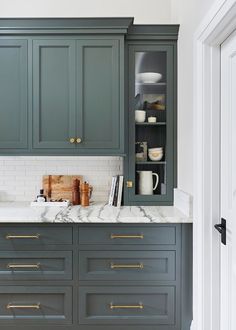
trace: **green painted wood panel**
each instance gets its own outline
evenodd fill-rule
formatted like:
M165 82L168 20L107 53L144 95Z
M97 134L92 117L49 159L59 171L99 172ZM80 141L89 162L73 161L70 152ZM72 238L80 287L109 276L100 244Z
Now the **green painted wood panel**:
M0 236L0 244L1 250L20 249L30 248L33 249L38 247L42 248L46 246L55 245L53 246L64 245L68 245L72 244L72 227L58 227L56 228L52 226L50 227L28 225L26 228L26 226L16 225L12 226L6 225L1 225ZM30 236L25 238L24 236Z
M72 280L72 251L11 251L2 251L0 254L0 281L5 280L9 281L24 280L38 280L42 281L49 280ZM31 267L36 265L39 268ZM24 266L28 264L28 267Z
M81 149L118 149L120 146L120 134L124 134L120 125L120 116L122 105L120 102L120 90L119 81L120 77L119 54L119 40L109 40L91 39L89 40L81 40L77 41L77 89L76 93L77 97L77 135L82 139L82 143L77 146Z
M1 39L0 42L0 114L0 149L12 149L16 148L20 149L27 148L28 143L27 138L28 137L27 130L27 113L28 109L27 102L27 40Z
M0 323L2 328L4 323L9 325L13 324L17 326L21 324L29 324L33 325L44 324L72 324L72 288L68 286L53 287L41 286L0 286ZM24 309L18 308L6 308L7 304L16 305L32 305L39 304L39 309L31 308Z
M68 267L73 271L73 281L51 278L46 281L28 277L27 281L19 278L15 279L13 286L9 280L0 280L0 323L4 330L26 330L41 329L40 323L45 330L55 330L61 326L65 330L113 330L157 330L189 330L192 317L192 272L192 245L191 224L146 224L141 226L136 223L130 224L79 224L4 224L0 226L3 233L13 233L14 228L19 233L40 233L44 239L44 244L13 244L6 246L1 245L1 256L8 258L26 257L35 258L40 256L56 258L64 255L66 247L73 255L73 265ZM121 280L116 274L108 280L104 278L98 279L96 269L88 280L80 275L87 273L88 269L80 255L90 257L94 266L99 255L100 260L104 258L120 258L124 261L139 258L149 258L148 271L152 271L154 265L153 258L171 257L170 261L172 265L167 269L167 273L163 272L164 268L159 263L156 280L153 275L142 279L131 275L127 279L124 273ZM99 239L107 235L112 228L131 233L146 228L144 235L149 237L146 241L152 244L104 244L99 240L99 244L90 244L92 238L98 235L98 228L104 231L106 235L99 234ZM5 309L6 301L11 298L16 302L40 301L42 305L41 314L36 311L24 311L27 321L23 318L19 320L18 310L14 319ZM133 303L137 301L144 303L144 309L140 311L116 311L110 310L109 305L110 301ZM84 235L84 228L90 232L90 240L85 244L79 244L78 238ZM174 226L176 230L175 239L173 240L172 230ZM153 244L156 234L161 231L155 241L163 244ZM167 229L162 239L161 236L163 227ZM172 260L173 251L177 261ZM61 234L65 233L65 241ZM153 236L148 235L154 230ZM175 244L169 245L170 241ZM168 236L168 227L170 231Z
M145 43L137 41L131 42L127 45L128 66L128 94L127 98L128 108L133 111L128 111L126 118L128 121L128 156L125 162L125 179L133 182L133 186L130 188L125 187L125 205L173 205L173 199L174 177L176 170L176 138L175 134L176 120L176 108L175 104L176 100L176 66L175 43L171 41L167 43L157 42L155 44L148 42ZM135 62L136 54L145 52L154 53L164 53L166 60L166 70L164 74L165 90L163 93L160 86L160 91L154 86L152 91L152 86L143 86L142 94L165 94L165 109L162 115L165 113L165 126L147 126L135 125L135 112L136 100L134 96L136 94L135 75ZM143 165L135 162L135 141L149 141L148 147L164 146L164 159L167 165L155 165L151 162ZM152 195L142 195L138 193L138 171L148 170L159 174L159 192ZM151 114L157 116L157 121L162 121L160 118L161 114L156 115L153 113ZM150 71L149 61L144 71ZM165 192L161 192L161 184L163 184ZM157 63L157 67L161 67L161 63Z
M115 280L122 281L131 279L143 281L156 280L174 281L176 277L176 254L174 250L162 251L129 251L127 254L127 251L81 251L79 254L79 261L80 265L79 272L79 276L80 280L94 280L92 281L103 280L113 281Z
M75 40L51 40L34 40L33 43L33 148L51 148L55 149L62 148L75 148L75 144L70 144L69 139L75 136Z
M113 226L109 225L104 228L100 227L93 226L92 230L87 227L79 229L79 244L87 244L92 245L92 244L115 245L139 245L143 246L152 244L163 245L167 246L170 245L177 245L178 229L175 225L160 225L157 227L141 226L136 224L135 228L131 226L129 227L118 225Z
M127 326L131 324L141 324L146 325L155 324L156 326L161 325L175 325L175 309L176 305L175 288L174 286L138 287L132 286L128 287L106 287L81 287L79 290L79 301L80 305L79 324L92 324L97 325L106 324L115 325L124 324ZM133 305L138 306L140 303L143 307L142 309L136 308L124 308L111 309L110 305L121 306L126 306Z

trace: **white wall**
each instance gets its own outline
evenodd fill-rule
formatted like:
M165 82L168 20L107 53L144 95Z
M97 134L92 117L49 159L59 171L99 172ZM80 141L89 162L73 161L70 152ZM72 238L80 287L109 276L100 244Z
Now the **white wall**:
M172 23L180 23L180 28L178 46L178 188L192 194L193 190L193 139L193 35L205 15L215 0L172 0Z
M110 0L2 0L1 2L0 17L104 17L108 16L112 17L127 16L135 17L135 23L143 24L154 23L169 23L171 18L171 0L116 0L118 1Z
M122 161L121 157L79 157L69 156L65 157L35 156L10 156L6 157L0 157L0 201L32 201L39 192L42 187L42 176L51 174L58 175L82 175L84 180L89 182L93 187L93 200L100 201L107 201L110 189L112 176L115 175L122 174L123 170Z

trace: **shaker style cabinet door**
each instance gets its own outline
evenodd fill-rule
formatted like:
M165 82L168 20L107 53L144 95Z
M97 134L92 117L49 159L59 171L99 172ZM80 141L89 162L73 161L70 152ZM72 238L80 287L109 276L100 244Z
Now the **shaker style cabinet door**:
M176 93L176 71L175 44L171 43L167 45L157 44L130 44L128 53L129 61L129 107L128 111L129 119L129 156L127 169L126 173L128 178L127 183L127 204L136 205L156 205L157 202L161 205L173 205L173 196L175 165L176 141L175 143Z
M27 130L27 73L27 40L11 40L4 39L0 41L0 120L0 149L20 149L27 148L28 143Z
M123 108L122 93L120 89L120 85L122 78L120 72L121 68L120 61L120 50L121 48L119 39L90 39L86 40L77 40L77 66L76 70L77 78L77 88L76 92L77 100L77 134L81 141L78 145L81 153L83 149L88 149L87 153L98 149L105 153L118 152L122 145L123 125Z
M72 138L75 138L75 40L47 39L49 40L34 40L33 43L33 148L53 148L51 149L75 148L75 144Z

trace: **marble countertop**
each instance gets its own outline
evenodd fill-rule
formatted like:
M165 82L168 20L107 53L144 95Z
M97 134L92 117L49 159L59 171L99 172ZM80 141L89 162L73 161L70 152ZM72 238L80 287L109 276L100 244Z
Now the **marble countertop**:
M123 206L119 208L108 205L104 203L94 203L88 207L75 206L61 207L56 207L30 206L30 203L22 202L0 202L0 223L191 223L192 219L183 214L176 208L172 206Z

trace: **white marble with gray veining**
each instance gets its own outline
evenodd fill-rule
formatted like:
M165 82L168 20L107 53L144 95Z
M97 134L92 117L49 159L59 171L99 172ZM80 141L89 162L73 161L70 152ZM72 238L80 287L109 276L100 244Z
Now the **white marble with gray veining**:
M8 223L12 222L19 223L191 223L192 219L183 214L176 208L172 206L124 206L119 208L108 205L104 203L95 203L88 207L73 206L65 207L31 207L30 203L12 202L2 203L0 205L0 223Z

